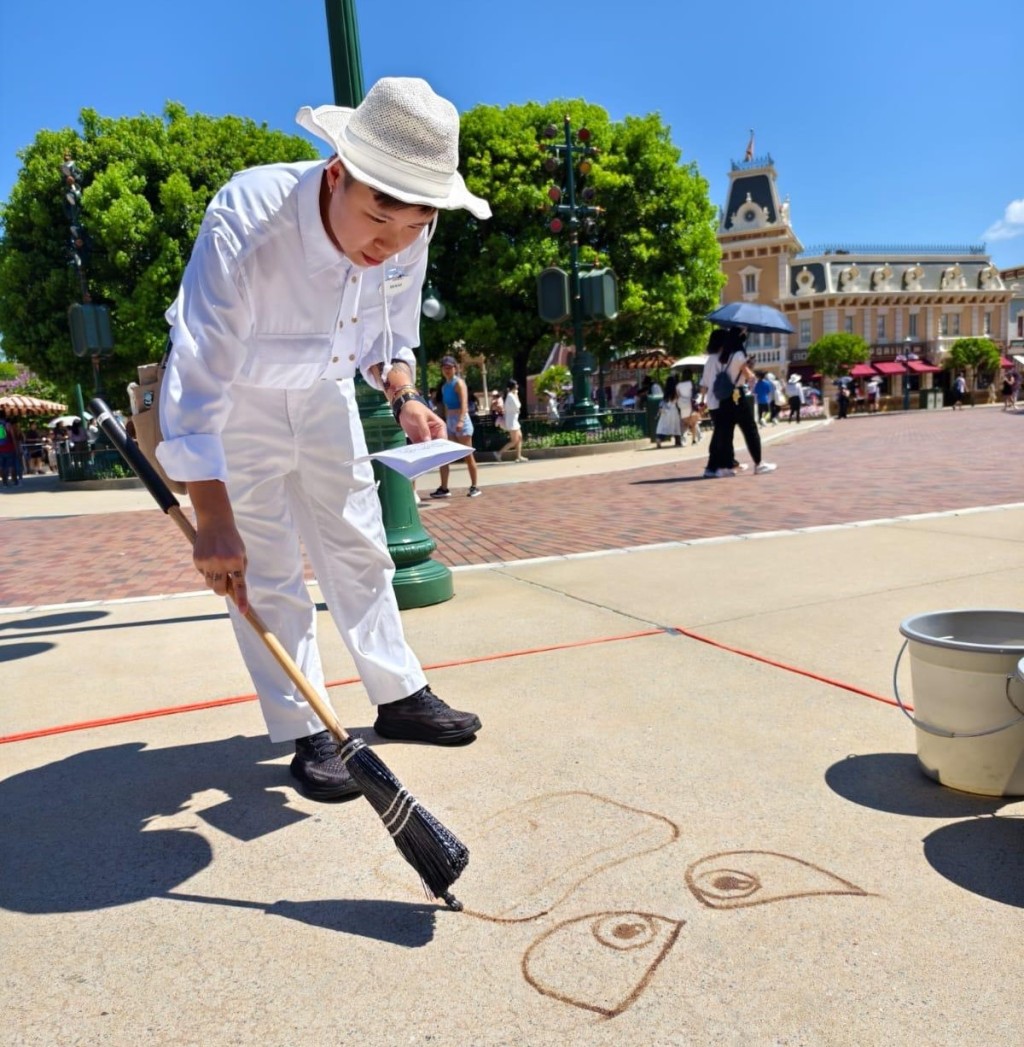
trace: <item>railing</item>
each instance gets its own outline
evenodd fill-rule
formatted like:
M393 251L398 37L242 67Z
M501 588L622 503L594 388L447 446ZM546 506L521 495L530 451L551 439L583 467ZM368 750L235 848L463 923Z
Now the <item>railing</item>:
M826 243L810 246L794 257L798 259L828 255L853 255L858 256L871 255L904 255L919 258L931 255L954 256L983 256L987 254L985 244L971 245L925 245L915 244L897 245Z
M62 481L74 482L108 477L116 474L124 475L124 467L122 458L116 449L106 449L58 451L56 456L59 476Z
M770 153L766 153L759 156L743 161L731 161L731 170L736 171L756 169L764 167L774 166L774 162Z

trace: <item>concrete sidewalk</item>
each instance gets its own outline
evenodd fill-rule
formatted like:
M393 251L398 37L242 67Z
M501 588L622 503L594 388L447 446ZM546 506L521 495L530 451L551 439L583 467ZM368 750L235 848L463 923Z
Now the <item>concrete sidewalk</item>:
M4 871L0 883L0 931L7 946L2 1005L9 1044L420 1044L537 1047L584 1045L1006 1045L1020 1039L1022 801L957 793L926 779L916 766L914 729L890 702L901 619L937 608L1013 606L1024 583L1024 509L1012 508L707 541L665 548L458 571L456 599L402 616L437 691L454 705L479 712L486 726L473 744L454 751L379 741L349 657L327 620L321 634L331 695L343 721L372 741L401 780L471 847L471 864L454 889L467 911L452 914L426 898L366 802L321 806L296 795L287 772L288 747L269 745L220 600L201 595L0 617L5 678L2 734L44 733L1 746ZM58 727L121 717L124 721L53 734ZM190 703L203 708L151 716Z

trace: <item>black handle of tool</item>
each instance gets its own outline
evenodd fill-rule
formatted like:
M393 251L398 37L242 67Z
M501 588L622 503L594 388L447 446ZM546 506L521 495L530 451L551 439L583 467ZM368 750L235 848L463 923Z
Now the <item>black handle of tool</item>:
M136 475L144 484L163 512L169 513L172 508L179 506L179 502L142 452L138 445L128 434L125 428L102 399L97 397L92 400L90 405L98 425Z

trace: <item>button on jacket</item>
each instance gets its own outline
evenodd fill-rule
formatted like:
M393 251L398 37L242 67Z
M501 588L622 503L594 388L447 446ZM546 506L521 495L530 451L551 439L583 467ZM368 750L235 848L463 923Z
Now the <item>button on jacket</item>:
M358 368L369 383L380 388L368 367L399 358L414 367L413 348L419 344L420 301L427 261L428 229L407 249L372 270L353 265L335 245L322 224L319 200L324 161L262 166L238 173L210 202L175 302L167 312L173 346L163 384L160 411L164 439L157 454L168 475L179 481L228 480L221 434L232 410L231 385L303 390L320 381L352 379Z

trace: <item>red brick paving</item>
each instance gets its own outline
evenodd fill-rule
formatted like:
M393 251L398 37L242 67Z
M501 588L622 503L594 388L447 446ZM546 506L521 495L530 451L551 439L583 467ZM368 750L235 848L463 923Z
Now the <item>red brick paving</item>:
M420 520L437 542L436 559L452 566L577 553L698 538L803 527L1024 501L1024 468L1020 456L1024 416L987 408L958 412L915 412L850 419L767 448L766 458L779 464L776 474L710 481L700 479L705 459L680 459L668 448L655 465L596 475L488 487L481 498L454 497L448 502L424 505ZM201 588L179 530L156 509L152 511L0 522L5 564L0 581L0 608L180 593Z

